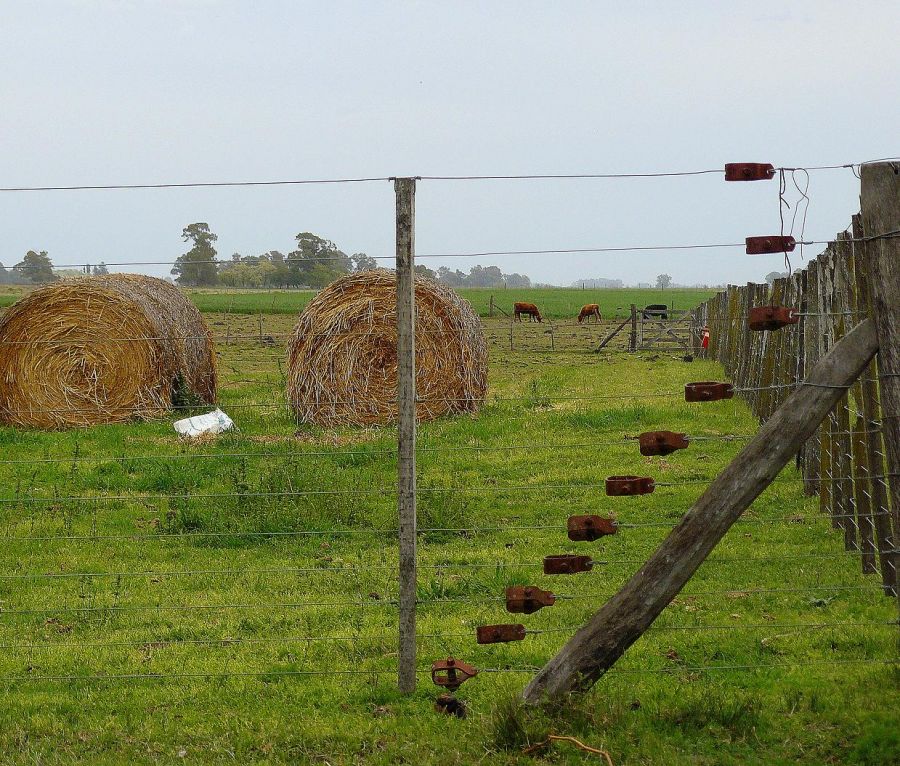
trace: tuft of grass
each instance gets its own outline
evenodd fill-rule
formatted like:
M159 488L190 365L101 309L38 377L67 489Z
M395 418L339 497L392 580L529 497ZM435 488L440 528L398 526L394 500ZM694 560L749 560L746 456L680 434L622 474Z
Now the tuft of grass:
M848 756L847 763L862 766L884 766L900 764L900 730L896 716L890 717L880 717L865 722L863 732L856 741Z

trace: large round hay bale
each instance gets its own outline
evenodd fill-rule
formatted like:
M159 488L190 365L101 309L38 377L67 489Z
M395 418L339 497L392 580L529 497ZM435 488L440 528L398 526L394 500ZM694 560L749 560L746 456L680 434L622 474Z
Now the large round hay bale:
M149 419L165 415L173 406L215 402L217 383L215 354L209 329L195 306L174 285L150 276L118 275L70 279L37 289L18 301L0 319L0 423L45 429Z
M288 396L298 421L326 426L386 424L397 420L397 369L396 280L393 271L377 269L342 277L320 292L304 309L288 343ZM415 277L416 324L416 359L417 419L430 420L445 414L475 412L485 397L487 386L487 346L479 318L470 305L453 291L431 279Z

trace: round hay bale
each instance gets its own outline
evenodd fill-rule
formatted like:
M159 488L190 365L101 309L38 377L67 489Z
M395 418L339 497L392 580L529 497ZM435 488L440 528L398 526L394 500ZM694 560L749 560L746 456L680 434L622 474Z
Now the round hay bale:
M298 422L326 426L386 424L397 420L397 369L396 280L393 271L375 269L339 278L319 293L303 311L288 343L288 396ZM415 276L416 325L415 340L416 362L417 420L432 420L442 415L477 411L487 391L487 347L479 317L468 303L450 289L430 279Z
M0 319L0 423L37 428L58 428L162 417L174 406L215 402L218 377L211 333L196 307L173 284L148 276L119 274L66 280L37 289L18 301Z

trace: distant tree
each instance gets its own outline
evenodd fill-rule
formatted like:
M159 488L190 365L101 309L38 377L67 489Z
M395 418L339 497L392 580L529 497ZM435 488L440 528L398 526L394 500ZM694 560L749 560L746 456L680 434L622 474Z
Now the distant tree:
M504 281L504 276L502 270L496 266L489 266L485 267L477 265L471 268L468 276L465 282L466 286L479 287L490 287L502 285Z
M531 280L527 275L523 275L516 273L508 274L504 277L506 286L512 288L526 288L531 287Z
M516 273L510 274L504 274L498 266L486 266L476 265L471 268L468 275L459 270L452 270L445 266L439 268L436 275L437 280L447 285L455 287L496 287L500 286L515 287L531 287L531 279L527 276Z
M445 266L443 266L438 269L437 278L440 282L449 286L461 286L465 283L466 279L465 273L459 270L452 270Z
M435 279L437 275L435 271L421 264L415 266L414 270L417 275L426 277L431 279Z
M672 277L667 274L662 274L657 276L656 281L656 287L660 289L664 289L670 287L672 283Z
M193 243L191 249L177 259L171 272L179 285L198 286L209 286L217 284L218 270L216 259L216 251L212 244L217 240L217 235L211 232L208 224L203 221L191 224L183 229L182 236L184 241Z
M789 276L788 272L782 272L774 271L769 273L765 277L765 281L771 285L776 279L784 277Z
M277 250L269 251L269 255L273 268L270 278L272 286L283 286L289 283L289 265L285 262L285 258L284 254Z
M10 280L9 273L2 263L0 263L0 284L7 284Z
M372 270L378 268L378 264L375 258L371 257L364 253L355 253L350 258L353 264L353 271L356 273L368 270Z
M104 276L109 274L108 268L105 263L106 262L101 261L100 264L93 267L93 274L96 276Z
M353 265L351 259L332 242L309 232L301 232L296 236L297 248L289 254L288 267L288 283L294 286L305 285L315 287L324 286L339 276L348 273Z
M40 251L40 253L30 250L26 254L23 260L14 267L21 275L35 284L55 281L57 277L53 272L51 260L46 251Z

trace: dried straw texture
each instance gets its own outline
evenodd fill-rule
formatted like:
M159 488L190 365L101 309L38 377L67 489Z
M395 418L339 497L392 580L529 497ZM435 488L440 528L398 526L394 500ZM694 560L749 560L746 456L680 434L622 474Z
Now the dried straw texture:
M0 319L0 422L11 425L49 429L156 418L166 414L173 405L211 403L216 399L217 375L214 349L210 331L196 307L174 286L162 280L140 275L112 275L66 280L35 290L17 302Z
M394 272L378 269L340 278L319 293L304 309L288 343L288 396L298 422L328 426L388 424L397 420L397 369L396 284ZM431 279L415 277L416 324L416 413L419 420L432 420L442 415L477 411L487 391L487 347L480 320L468 302L449 289Z

